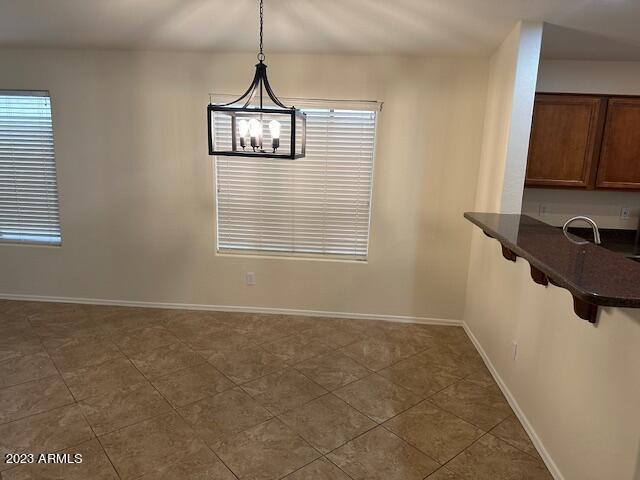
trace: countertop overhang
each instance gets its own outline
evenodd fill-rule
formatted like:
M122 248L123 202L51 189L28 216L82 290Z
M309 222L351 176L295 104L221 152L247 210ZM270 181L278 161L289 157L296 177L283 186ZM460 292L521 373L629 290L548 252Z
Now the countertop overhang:
M530 264L532 277L535 282L545 286L549 283L568 290L574 296L574 309L577 315L593 323L597 320L597 306L640 308L640 264L621 255L594 244L578 245L568 240L560 229L546 224L526 215L466 212L464 217L481 228L486 235L497 240L502 246L503 257L514 262L520 256Z

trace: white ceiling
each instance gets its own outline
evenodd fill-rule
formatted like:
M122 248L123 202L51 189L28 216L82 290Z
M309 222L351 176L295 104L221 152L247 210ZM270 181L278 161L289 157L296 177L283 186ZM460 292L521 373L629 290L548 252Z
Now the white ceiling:
M487 55L500 43L518 19L543 20L559 26L635 46L640 45L640 0L265 0L265 52L290 52L366 54L395 53L437 55ZM212 51L255 51L257 42L257 0L0 0L0 46L76 47L207 50ZM553 45L546 45L546 50L553 56ZM560 42L570 41L560 34Z

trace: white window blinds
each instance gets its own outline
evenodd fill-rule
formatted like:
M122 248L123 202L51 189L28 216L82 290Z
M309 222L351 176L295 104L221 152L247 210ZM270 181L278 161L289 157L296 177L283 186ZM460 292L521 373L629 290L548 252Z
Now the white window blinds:
M217 244L219 252L278 253L290 255L326 255L363 260L367 258L375 142L377 104L373 102L361 102L357 105L345 105L338 102L317 102L301 105L301 101L288 99L287 104L293 103L307 113L307 130L306 157L298 160L258 159L220 156L216 158L217 206ZM217 135L215 141L221 146L228 147L229 137L219 130L225 126L216 124Z
M50 98L46 92L5 91L0 90L0 241L59 244L61 240L60 232L57 189Z

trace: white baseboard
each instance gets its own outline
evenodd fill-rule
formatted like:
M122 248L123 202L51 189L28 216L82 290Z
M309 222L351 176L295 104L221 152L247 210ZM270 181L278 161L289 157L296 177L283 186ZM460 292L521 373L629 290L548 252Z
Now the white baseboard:
M551 474L555 480L564 480L564 477L551 457L537 434L513 395L506 384L501 377L477 339L466 323L462 321L462 326L482 358L508 402L514 411Z
M154 308L214 311L296 315L306 316L370 320L374 320L431 325L454 326L462 326L462 320L440 319L434 318L394 315L325 311L317 310L289 309L261 307L239 306L196 304L149 302L68 297L9 294L0 294L0 299L11 300L69 303Z

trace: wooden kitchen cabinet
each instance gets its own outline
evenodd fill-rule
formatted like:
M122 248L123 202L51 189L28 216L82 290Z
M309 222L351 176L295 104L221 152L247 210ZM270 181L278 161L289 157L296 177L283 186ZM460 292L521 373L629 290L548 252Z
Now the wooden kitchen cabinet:
M602 143L602 147L598 169L596 187L614 189L640 189L640 98L629 98L619 97L609 99Z
M599 150L606 108L606 98L599 96L575 95L553 95L537 94L535 100L525 185L530 186L593 188L595 184Z

